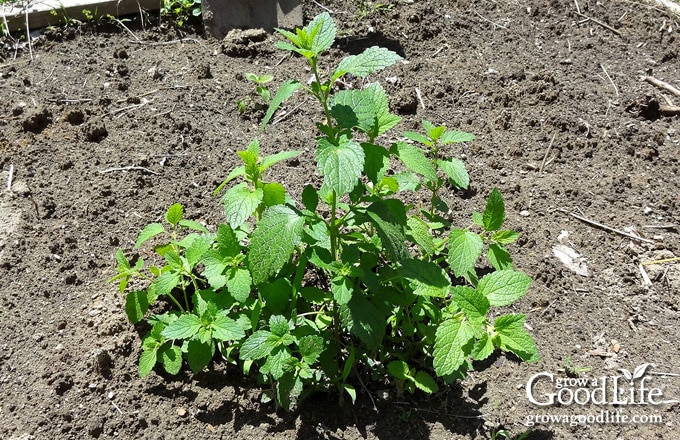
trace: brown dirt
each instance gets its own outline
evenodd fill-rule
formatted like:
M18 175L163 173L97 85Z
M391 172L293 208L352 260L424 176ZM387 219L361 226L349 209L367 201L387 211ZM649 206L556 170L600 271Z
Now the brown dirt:
M525 313L543 359L537 364L520 363L502 354L484 363L464 381L431 397L383 397L360 390L357 405L338 406L336 395L313 396L292 413L276 413L271 405L259 403L260 389L221 363L195 376L183 371L177 378L154 372L143 380L136 376L140 336L124 315L120 293L105 281L114 275L114 253L117 247L129 250L144 224L158 220L171 202L183 202L189 216L215 226L222 213L211 192L235 163L234 153L256 136L261 110L238 115L235 102L253 92L243 72L273 73L276 86L289 77L306 78L302 62L276 51L270 34L262 41L222 42L195 35L180 44L175 31L158 28L142 31L135 21L127 24L144 44L139 44L126 32L100 27L52 30L35 41L33 63L24 47L17 55L7 38L0 53L1 126L0 143L0 437L7 439L161 438L345 438L487 438L503 427L516 434L526 431L527 415L596 414L613 406L582 405L539 408L528 402L524 387L529 377L544 370L563 377L565 366L591 368L582 377L609 376L648 362L659 372L680 373L678 347L680 264L671 262L647 266L652 286L643 286L639 263L678 255L680 118L659 116L650 101L665 104L664 95L680 104L680 98L639 80L645 71L680 88L678 19L635 2L580 0L581 16L572 1L388 1L382 8L353 1L335 0L326 4L344 33L330 53L334 60L372 45L389 46L408 61L376 75L392 98L391 107L404 118L397 132L417 129L421 118L477 134L477 139L453 152L467 162L473 182L470 192L447 194L460 225L468 225L470 212L482 209L485 196L497 185L506 198L509 225L522 232L522 240L511 248L517 266L535 279L529 294L511 309ZM649 439L674 437L680 421L678 404L618 407L628 415L662 415L663 424L538 424L529 438ZM297 96L287 107L291 114L260 137L266 152L313 148L315 108ZM590 277L577 276L554 257L551 250L563 230L569 231L569 244L587 260ZM313 156L308 154L273 171L296 193L314 174ZM617 229L632 227L655 243L643 244L579 221L559 209L576 212ZM680 399L680 378L652 376L649 382L662 389L666 399ZM307 18L323 11L314 1L305 3ZM12 192L5 191L10 166L13 170Z

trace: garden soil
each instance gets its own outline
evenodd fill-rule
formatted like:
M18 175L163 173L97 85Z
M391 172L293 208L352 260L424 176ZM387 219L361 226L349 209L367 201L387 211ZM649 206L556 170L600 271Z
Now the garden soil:
M355 405L333 393L313 395L289 413L261 401L262 387L219 359L206 371L170 376L157 369L143 379L136 373L142 329L129 323L123 310L124 298L108 280L116 274L114 254L121 247L129 257L150 257L149 249L132 249L143 225L160 220L170 203L182 202L187 216L214 228L223 217L219 201L211 193L237 163L236 152L258 136L265 154L297 148L306 153L271 169L270 179L284 182L296 198L307 183L320 184L314 161L314 123L323 116L310 98L298 93L276 115L264 134L257 131L264 113L244 72L273 75L272 90L289 78L308 80L304 62L274 48L279 36L255 31L233 34L219 42L192 30L131 19L122 27L103 22L44 30L28 47L22 39L2 39L0 83L0 439L169 438L204 439L445 439L490 438L501 430L538 439L647 439L676 437L680 424L680 354L678 347L680 276L680 202L679 181L680 117L667 111L680 97L643 79L647 75L680 89L680 19L662 10L635 1L583 0L473 1L429 0L304 2L305 20L328 10L341 31L324 67L375 44L397 51L405 60L371 77L386 88L392 110L404 119L385 142L389 143L406 130L419 130L421 119L476 134L474 142L453 145L448 152L466 163L472 179L469 191L445 191L454 223L467 228L494 186L505 196L508 226L521 232L521 239L510 247L516 267L534 279L527 296L502 312L527 313L526 327L536 341L542 360L529 364L503 353L477 364L469 376L434 395L397 395L391 383L356 383L358 395ZM543 406L558 389L557 378L588 378L588 384L567 383L555 404ZM362 87L362 81L348 77L342 87ZM249 109L239 115L237 101L249 98ZM530 377L544 373L532 387Z

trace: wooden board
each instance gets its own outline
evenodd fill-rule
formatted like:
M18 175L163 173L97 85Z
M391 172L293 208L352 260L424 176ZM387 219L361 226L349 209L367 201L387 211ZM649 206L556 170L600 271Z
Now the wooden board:
M28 15L28 22L29 30L39 29L52 25L63 24L67 18L81 20L85 19L82 10L88 10L97 16L101 16L109 14L116 17L139 13L140 8L147 11L160 9L160 0L46 0L38 2L32 2L25 10L21 4L12 5L3 4L0 10L4 17L11 32L26 30L26 11Z

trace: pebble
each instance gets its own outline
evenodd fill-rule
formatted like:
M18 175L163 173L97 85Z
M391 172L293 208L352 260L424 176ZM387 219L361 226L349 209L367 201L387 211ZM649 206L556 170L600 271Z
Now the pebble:
M530 214L528 210L523 210L519 212L520 216L524 217L528 217Z

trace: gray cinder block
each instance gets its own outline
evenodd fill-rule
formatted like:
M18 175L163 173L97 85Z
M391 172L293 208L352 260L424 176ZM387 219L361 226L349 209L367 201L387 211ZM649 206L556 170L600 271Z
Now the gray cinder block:
M202 0L202 13L206 32L211 34L215 37L221 39L232 29L262 28L271 33L275 27L290 29L302 26L303 17L301 0Z

